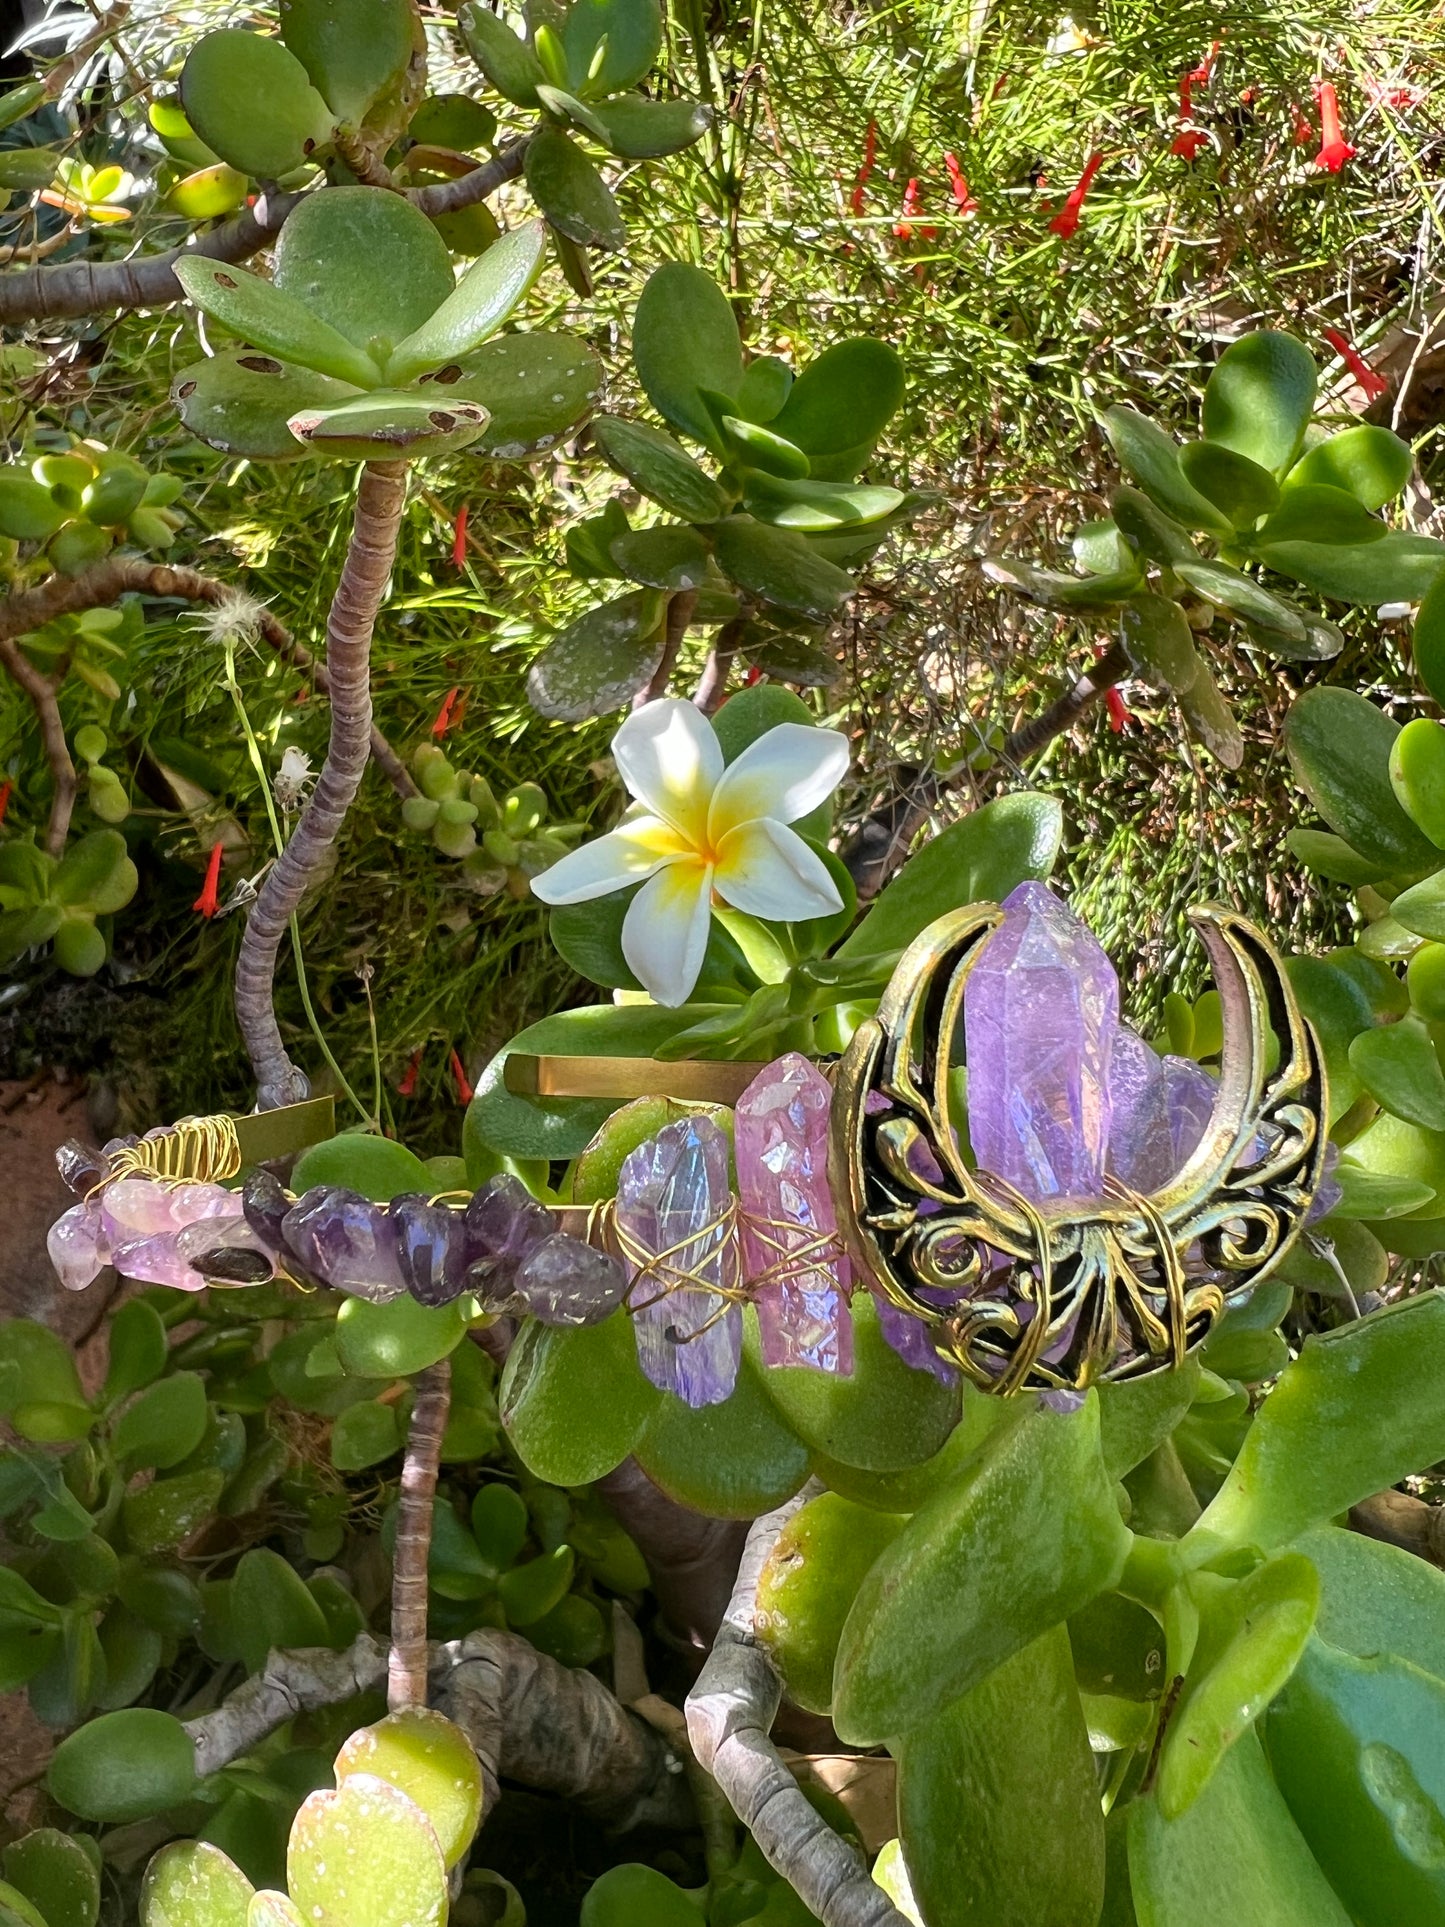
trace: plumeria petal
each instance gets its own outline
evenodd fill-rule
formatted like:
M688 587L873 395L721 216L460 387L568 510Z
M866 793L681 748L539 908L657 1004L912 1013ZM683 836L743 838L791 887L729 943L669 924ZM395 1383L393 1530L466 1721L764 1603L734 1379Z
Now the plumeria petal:
M711 724L691 702L677 698L654 700L632 714L616 733L612 748L617 767L630 793L651 812L674 826L696 850L703 847L710 799L723 771L722 750Z
M713 882L719 896L738 910L766 920L797 921L830 914L842 908L842 900L825 863L794 830L771 818L762 818L730 831L719 845Z
M656 817L643 815L625 821L617 829L568 854L532 881L533 895L553 905L576 903L619 891L655 874L661 867L691 853L689 847L672 826Z
M849 759L848 741L840 732L799 724L779 724L770 729L744 750L722 775L712 795L707 827L709 844L716 851L729 832L755 819L768 818L788 824L815 808L835 790L846 771Z
M622 926L621 947L628 965L657 1004L673 1008L686 1002L696 983L707 946L711 915L712 869L697 860L678 859L668 864L646 883L629 906Z

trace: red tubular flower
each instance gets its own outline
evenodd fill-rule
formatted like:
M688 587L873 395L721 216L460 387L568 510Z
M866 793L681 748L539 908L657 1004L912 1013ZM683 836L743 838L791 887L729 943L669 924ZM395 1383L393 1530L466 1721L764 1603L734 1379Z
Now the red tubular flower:
M215 917L219 909L219 886L223 849L223 843L218 840L213 844L209 858L204 886L199 896L192 906L194 912L209 920Z
M1217 39L1212 42L1209 50L1198 65L1187 74L1186 79L1202 85L1208 84L1211 79L1214 66L1222 43Z
M1070 238L1078 227L1082 206L1103 159L1102 153L1096 150L1090 157L1078 182L1070 192L1061 211L1049 222L1049 230L1066 239Z
M902 241L913 239L915 231L909 217L915 217L922 211L922 196L918 178L910 178L905 189L901 211L902 218L894 224L893 234ZM937 226L922 225L917 230L918 237L926 242L936 240L938 232Z
M414 1096L423 1054L423 1047L419 1047L413 1054L406 1070L396 1086L397 1094L405 1099Z
M1372 370L1350 341L1340 331L1327 327L1322 330L1323 337L1340 358L1365 394L1368 401L1373 402L1388 391L1388 382Z
M760 665L754 664L749 667L744 678L744 685L748 687L754 686L762 680L764 672Z
M866 134L863 160L857 172L850 199L851 212L861 215L864 207L866 185L872 174L876 160L877 140L877 121L870 119Z
M12 793L13 785L11 779L6 779L0 785L0 825L3 825Z
M1316 96L1321 116L1321 147L1314 159L1314 165L1322 170L1337 174L1357 150L1344 139L1340 119L1336 90L1332 82L1324 81L1316 87Z
M456 1050L452 1049L450 1056L450 1065L456 1087L458 1102L463 1105L470 1104L474 1094L461 1060Z
M949 178L951 194L961 217L968 218L977 212L979 205L975 197L971 194L967 178L963 173L954 154L949 152L943 156Z
M1171 144L1170 152L1192 163L1202 149L1208 147L1209 141L1207 134L1196 128L1186 128L1176 135Z
M1122 733L1127 725L1134 720L1119 689L1111 685L1103 693L1111 733ZM1103 646L1095 645L1095 656L1100 659L1107 653Z
M442 739L453 726L453 713L460 691L459 686L453 686L443 700L432 725L431 733L436 740Z
M463 503L458 511L455 519L452 558L454 564L458 569L464 566L467 553L467 532L469 517L469 504Z

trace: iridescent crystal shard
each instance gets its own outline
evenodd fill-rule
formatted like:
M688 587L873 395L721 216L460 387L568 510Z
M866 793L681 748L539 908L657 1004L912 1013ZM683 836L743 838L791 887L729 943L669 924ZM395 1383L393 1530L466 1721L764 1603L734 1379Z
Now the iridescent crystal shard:
M970 1140L980 1169L1006 1181L1036 1204L1062 1199L1096 1199L1102 1195L1110 1119L1109 1079L1119 1006L1117 976L1099 942L1044 883L1026 880L1005 899L1003 921L987 941L969 978L964 1004Z
M736 1154L744 1274L755 1295L766 1366L802 1366L845 1375L853 1371L853 1344L848 1302L851 1269L837 1237L836 1215L826 1175L831 1087L814 1064L792 1052L759 1072L736 1105Z
M729 1182L729 1147L724 1134L709 1118L698 1116L677 1120L628 1155L620 1171L614 1222L629 1274L634 1328L640 1365L651 1382L697 1408L727 1399L736 1383L741 1348L741 1313L718 1289L734 1290L738 1280L738 1253Z

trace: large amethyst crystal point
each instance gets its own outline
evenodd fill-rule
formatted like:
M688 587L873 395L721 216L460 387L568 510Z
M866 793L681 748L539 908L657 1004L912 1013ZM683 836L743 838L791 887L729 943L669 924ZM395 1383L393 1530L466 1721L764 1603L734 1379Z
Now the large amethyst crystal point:
M1115 1033L1109 1079L1110 1127L1106 1164L1111 1175L1135 1192L1148 1195L1162 1187L1179 1168L1172 1128L1169 1078L1160 1056L1129 1027L1122 1024Z
M729 1151L725 1135L708 1117L698 1115L680 1119L631 1152L621 1167L614 1221L630 1277L634 1329L641 1368L651 1382L695 1407L721 1402L732 1393L739 1367L742 1329L739 1307L723 1298L715 1287L736 1288L738 1273L737 1238L730 1216Z
M1172 1158L1171 1178L1179 1172L1202 1140L1208 1128L1219 1089L1217 1080L1195 1060L1168 1054L1162 1060L1167 1092Z
M584 1326L598 1323L620 1305L627 1290L627 1276L616 1259L568 1233L555 1232L536 1245L515 1271L514 1288L519 1307L546 1324Z
M393 1200L389 1211L395 1228L397 1253L402 1279L413 1297L423 1305L438 1306L450 1303L466 1290L467 1232L462 1215L419 1195L405 1195Z
M1044 883L1030 880L1019 885L1005 900L1003 921L988 939L968 981L964 1002L970 1140L980 1169L1005 1180L1034 1203L1101 1197L1110 1124L1109 1079L1119 1008L1117 975L1098 941Z
M322 1186L308 1190L282 1221L281 1231L286 1247L295 1251L303 1267L325 1285L374 1302L384 1302L401 1294L405 1287L399 1267L395 1228L385 1208L346 1188Z
M837 1220L826 1174L831 1087L816 1066L799 1053L790 1053L759 1072L737 1103L735 1137L744 1273L751 1285L765 1280L755 1298L766 1366L800 1366L847 1375L853 1368L853 1334L847 1299L852 1271L837 1239Z

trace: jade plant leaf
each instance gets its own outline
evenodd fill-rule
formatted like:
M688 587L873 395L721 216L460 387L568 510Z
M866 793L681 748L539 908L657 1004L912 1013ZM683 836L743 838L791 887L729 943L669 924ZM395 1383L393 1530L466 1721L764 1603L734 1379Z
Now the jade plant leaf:
M731 515L716 525L714 554L721 569L739 588L787 612L822 620L832 615L841 602L854 593L855 583L845 571L818 555L801 536L789 530L770 527L746 515Z
M525 1324L512 1348L499 1391L498 1403L509 1440L533 1475L559 1485L583 1485L606 1475L633 1451L661 1407L663 1396L642 1376L630 1319L620 1311L592 1327L572 1328Z
M51 1826L33 1830L4 1848L3 1868L6 1881L21 1892L42 1914L46 1927L95 1927L100 1911L101 1889L99 1865L76 1839Z
M517 460L552 447L584 420L602 385L602 369L596 356L584 342L572 335L539 331L503 336L488 342L467 358L459 381L423 378L424 391L442 396L452 392L485 407L490 418L474 446L476 453L500 460Z
M1177 602L1165 596L1145 593L1131 595L1121 615L1121 638L1132 667L1155 686L1177 692L1186 690L1197 681L1202 663L1188 622Z
M675 1398L666 1396L634 1448L634 1456L655 1485L673 1499L706 1516L753 1519L796 1493L809 1475L808 1449L768 1398L773 1373L764 1374L745 1357L732 1395L722 1402L695 1410Z
M544 72L530 46L501 18L476 0L470 0L458 10L458 24L469 51L493 86L505 97L517 105L534 108L539 105L538 87L545 79Z
M507 320L535 282L545 259L546 235L544 224L533 221L499 239L474 263L454 289L418 328L397 343L387 363L387 380L403 384L426 371L467 358Z
M305 1918L287 1894L273 1890L262 1889L253 1894L246 1919L247 1927L309 1927Z
M562 36L568 74L573 87L603 96L620 92L639 83L656 62L662 40L662 21L658 0L576 0L568 10Z
M375 101L402 78L413 54L413 10L408 0L279 0L280 37L305 68L334 114L341 120L358 123Z
M354 385L245 349L217 355L181 370L172 386L172 401L183 424L209 445L259 461L294 461L304 459L309 451L290 431L289 418L304 411L334 407L361 394Z
M697 589L707 577L711 553L704 540L692 528L664 525L658 527L628 532L617 537L609 546L610 557L629 580L657 588L670 590Z
M1430 1130L1445 1131L1445 1081L1428 1026L1417 1017L1407 1015L1393 1024L1364 1031L1354 1039L1349 1048L1350 1064L1363 1088L1381 1105L1396 1116Z
M424 1306L406 1294L381 1305L353 1297L345 1299L336 1318L336 1346L343 1368L354 1377L382 1379L410 1377L448 1355L465 1334L467 1316L460 1300L441 1306Z
M1445 1679L1445 1574L1413 1553L1338 1527L1328 1525L1308 1534L1297 1546L1317 1567L1321 1585L1321 1603L1315 1631L1320 1640L1363 1659L1388 1651L1435 1677Z
M282 287L240 267L192 254L176 263L175 274L194 304L248 344L265 352L365 389L379 388L382 376L377 363L337 329Z
M1222 539L1233 532L1229 518L1188 482L1183 472L1179 447L1155 422L1125 407L1115 406L1105 411L1100 420L1123 469L1161 509L1186 528L1203 531Z
M1309 1337L1255 1417L1236 1462L1195 1530L1233 1543L1270 1549L1286 1545L1312 1527L1346 1512L1352 1504L1445 1457L1445 1298L1432 1293L1389 1305L1328 1334Z
M608 464L666 510L691 522L713 522L726 513L728 501L721 488L670 435L645 423L604 415L593 422L592 436Z
M1416 672L1430 695L1439 703L1445 698L1445 571L1442 571L1425 593L1417 613L1413 634L1413 651ZM0 498L0 513L3 513L3 498Z
M1176 1821L1165 1820L1154 1797L1135 1800L1129 1808L1129 1865L1135 1913L1147 1927L1200 1927L1204 1922L1245 1921L1271 1927L1350 1927L1349 1918L1292 1819L1255 1736L1248 1733L1230 1751L1200 1798Z
M1244 573L1217 561L1186 560L1174 564L1178 576L1200 595L1244 619L1271 638L1278 637L1282 645L1306 645L1309 640L1308 630L1299 612Z
M1349 491L1321 483L1296 483L1285 492L1278 506L1250 542L1262 550L1273 544L1299 541L1340 546L1368 545L1384 538L1387 532L1384 522L1372 514Z
M447 1869L456 1865L469 1847L482 1818L484 1791L482 1773L474 1746L453 1722L433 1708L415 1707L388 1716L353 1733L336 1756L335 1773L338 1786L357 1773L383 1780L407 1795L426 1816L435 1831Z
M1278 504L1280 488L1269 470L1218 442L1199 441L1184 445L1179 457L1181 470L1187 481L1227 516L1236 529L1250 529Z
M721 457L726 453L720 429L700 391L704 389L735 397L743 380L742 350L732 306L716 283L702 271L684 262L667 262L651 274L638 301L633 327L633 354L638 376L650 401L665 420Z
M1336 434L1308 449L1286 476L1286 489L1304 485L1323 485L1351 493L1368 510L1377 511L1401 494L1409 478L1414 460L1410 445L1387 429L1373 424L1362 424Z
M396 345L419 328L452 296L456 286L447 247L431 222L403 196L365 187L342 187L305 197L285 223L274 252L274 285L362 351L379 371L365 386L381 386L381 370Z
M1225 350L1204 389L1201 418L1204 437L1247 457L1266 470L1280 471L1293 461L1313 412L1317 381L1315 359L1300 340L1278 331L1260 330L1243 337Z
M203 36L190 51L180 76L179 91L185 115L196 135L218 158L258 180L271 181L294 171L333 138L332 116L300 60L279 41L240 29L224 28Z
M375 1202L386 1203L408 1192L425 1192L430 1188L427 1168L416 1155L397 1142L371 1134L344 1133L304 1149L293 1168L292 1182L297 1195L313 1187L327 1185L348 1188Z
M483 404L444 391L419 395L414 391L377 391L334 406L303 408L289 418L289 427L298 440L324 458L336 460L368 460L451 453L476 441L486 428L488 417Z
M168 203L189 220L198 221L212 219L239 208L245 200L249 177L225 163L217 162L209 167L197 170L176 183L167 196Z
M317 1602L293 1566L270 1548L254 1547L243 1554L232 1581L231 1604L242 1656L250 1672L261 1672L271 1651L327 1647L330 1643L326 1621Z
M806 365L792 385L783 406L771 422L773 431L811 456L834 457L876 441L902 402L905 384L904 366L898 352L885 342L869 337L858 337L835 344Z
M1326 823L1354 849L1390 873L1406 875L1436 868L1440 853L1403 811L1389 780L1390 760L1400 729L1379 709L1351 690L1317 686L1293 703L1285 722L1285 746L1296 778Z
M627 95L608 101L583 102L554 89L540 89L549 106L556 103L612 153L626 159L656 158L681 151L698 140L712 122L711 110L701 103L687 100L653 100Z
M1396 797L1412 820L1437 847L1445 850L1445 725L1421 716L1404 725L1390 750L1389 775Z
M781 1673L790 1700L809 1711L826 1715L831 1709L837 1648L844 1622L866 1572L907 1522L902 1516L864 1507L829 1491L811 1500L792 1518L777 1539L759 1577L755 1621L757 1637Z
M388 1781L353 1772L334 1791L320 1790L309 1795L295 1815L287 1851L287 1885L302 1917L317 1927L443 1927L447 1916L447 1886L443 1856L435 1831L416 1803Z
M559 633L532 663L527 682L529 700L539 713L553 720L578 721L621 708L650 679L662 657L665 598L659 591L642 589L588 611Z
M1101 1457L1097 1397L1090 1396L1081 1410L1066 1417L1041 1411L998 1433L956 1486L925 1506L870 1570L857 1595L840 1642L835 1680L834 1724L847 1743L868 1745L907 1731L983 1680L994 1669L1118 1580L1131 1541Z
M1379 605L1393 601L1420 602L1445 570L1445 545L1432 537L1391 530L1373 541L1341 547L1332 543L1301 538L1265 543L1256 538L1257 554L1267 566L1325 595L1350 604Z
M1116 606L1133 596L1143 576L1131 549L1128 564L1113 573L1079 576L1043 568L1011 556L991 556L983 559L983 571L990 581L1011 589L1043 607L1088 609Z
M873 526L889 517L905 500L904 492L897 489L791 479L750 471L745 477L744 500L749 512L769 525L811 533Z
M613 195L594 164L565 132L550 124L539 128L528 143L525 164L527 188L551 225L577 245L617 251L626 245L627 231Z
M911 1730L897 1743L900 1835L914 1894L930 1927L1071 1927L1100 1918L1105 1878L1104 1818L1066 1631L1059 1625L1005 1662L968 1693ZM1027 1815L1027 1851L1021 1851L1020 1822Z
M61 1742L51 1760L47 1775L48 1791L61 1806L83 1819L116 1823L149 1817L187 1799L196 1785L194 1745L181 1722L170 1714L154 1708L132 1708L95 1717Z
M808 457L801 449L769 428L751 422L732 412L735 405L730 398L714 398L720 427L724 430L732 456L754 470L773 476L795 479L805 477L811 473Z
M254 1887L237 1865L219 1847L203 1841L177 1841L159 1849L147 1866L140 1898L140 1927L246 1927Z

